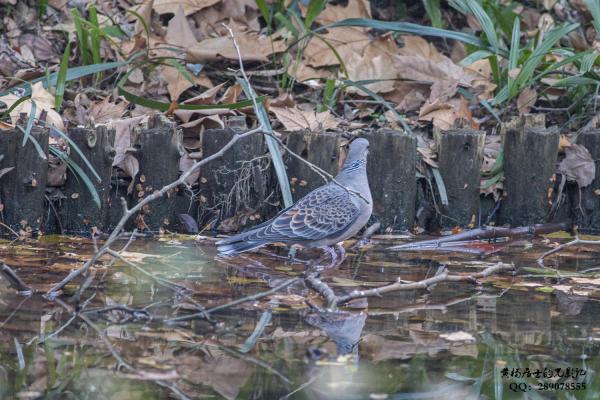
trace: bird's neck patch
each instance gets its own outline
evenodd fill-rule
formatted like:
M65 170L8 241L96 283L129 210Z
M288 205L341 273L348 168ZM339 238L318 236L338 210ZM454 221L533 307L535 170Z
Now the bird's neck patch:
M351 172L360 168L364 165L365 165L366 161L362 159L359 159L352 162L352 163L346 166L342 171Z

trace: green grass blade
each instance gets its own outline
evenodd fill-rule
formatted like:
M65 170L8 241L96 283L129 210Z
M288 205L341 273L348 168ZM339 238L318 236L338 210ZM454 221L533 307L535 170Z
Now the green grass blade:
M560 39L579 27L579 23L574 23L570 24L564 24L548 32L542 42L533 52L523 66L515 81L516 90L518 91L526 85L531 84L530 80L535 70L543 60L544 57Z
M321 104L319 105L318 110L320 112L327 110L335 105L335 87L336 79L326 79L325 86L323 92L323 99Z
M269 7L266 2L265 0L256 0L256 3L264 19L267 26L270 26L271 15Z
M35 118L37 107L35 101L31 100L31 108L26 128L24 132L24 136L22 144L23 148L30 137L31 132Z
M350 18L317 28L313 32L319 32L337 27L346 27L350 26L363 27L385 31L392 31L402 33L413 34L421 36L429 36L457 40L475 46L480 49L488 48L485 42L479 37L465 33L431 27L412 23L402 22L383 21L359 18ZM497 49L497 53L507 58L508 52L503 49Z
M509 60L508 71L514 70L518 65L519 52L520 36L520 19L517 17L515 17L511 36L511 45L509 53ZM508 80L508 89L511 96L515 95L514 94L514 80L509 75Z
M441 175L438 168L433 167L429 166L432 172L440 197L441 204L444 206L448 206L449 202L445 184Z
M92 60L90 54L88 44L88 36L87 31L84 27L82 22L83 20L79 12L76 8L72 8L70 12L74 22L79 48L81 60L85 65L92 64Z
M478 50L470 54L462 60L461 59L460 64L463 66L467 66L472 64L477 61L493 56L494 54L489 51L485 50Z
M479 23L484 31L485 35L493 50L495 53L499 48L499 43L494 24L489 16L482 7L476 0L467 0L467 4L471 12Z
M381 81L379 80L353 81L348 80L344 80L343 84L347 86L352 86L364 92L375 100L379 102L397 117L400 122L402 126L405 131L405 133L412 134L412 130L408 124L406 123L406 119L396 110L393 104L386 101L383 97L367 88L365 85L371 83Z
M85 156L79 147L73 142L69 136L55 127L46 125L50 129L68 142L71 149L74 149L84 162L88 168L97 180L98 182L102 181L99 175L94 168L90 162Z
M10 114L18 105L25 101L30 99L30 96L22 96L24 97L20 97L16 102L0 115L0 119L4 118ZM1 101L0 102L0 103L5 105L6 107L6 104Z
M324 8L328 1L329 0L310 0L306 14L304 22L304 26L309 29L314 21Z
M426 12L430 19L433 26L437 28L442 28L442 17L440 5L440 0L423 0L423 4L425 8Z
M511 38L511 45L509 53L509 70L516 68L518 65L519 50L520 38L520 19L515 16Z
M92 197L94 202L98 208L101 208L101 204L99 195L95 187L90 179L80 166L76 163L66 154L58 149L54 147L49 147L50 151L56 156L67 163L67 164L74 172L81 179Z
M591 50L589 53L584 55L581 60L580 71L581 73L585 73L591 71L597 59L600 54L595 50Z
M66 79L67 82L76 79L110 69L117 68L129 64L145 53L143 51L135 54L128 60L122 61L88 65L68 69ZM31 85L38 82L43 82L45 88L47 89L51 86L56 85L58 73L56 72L51 74L49 80L46 77L40 77L28 82L23 83L1 93L0 96L4 96L11 93L15 90L18 89L22 91L24 96L31 96ZM50 84L48 87L48 80Z
M47 160L47 157L44 151L39 143L35 138L35 137L30 135L28 138L29 141L31 141L35 148L38 154L43 160ZM25 129L23 129L20 125L16 125L18 129L25 134Z
M96 7L92 5L89 9L89 22L93 27L89 30L91 51L92 57L92 63L97 64L101 62L100 46L101 42L100 33L100 27L98 21Z
M55 92L55 108L57 111L60 109L63 99L65 87L68 68L68 63L70 55L70 43L68 43L63 54L60 65L56 81Z
M592 21L594 27L598 37L600 34L600 2L597 1L599 0L584 0L584 2L586 6L592 15L593 18Z
M271 156L282 194L284 205L287 208L293 204L293 198L291 192L289 181L279 146L276 140L271 136L273 133L266 109L262 103L259 103L257 98L257 108L255 111L258 119L266 132L264 137ZM237 82L241 85L247 97L249 98L256 94L244 79L237 78Z

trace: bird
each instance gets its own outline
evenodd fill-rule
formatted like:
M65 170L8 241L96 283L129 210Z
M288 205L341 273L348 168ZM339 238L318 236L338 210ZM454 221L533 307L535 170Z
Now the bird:
M291 245L299 245L310 248L320 248L330 254L331 258L330 266L338 265L338 259L345 257L345 250L339 243L355 235L368 221L372 213L373 203L367 176L367 157L369 150L369 141L363 138L357 138L349 143L348 153L342 168L333 180L307 194L294 204L278 213L275 217L249 230L217 242L217 249L220 256L231 256L269 244L280 243ZM336 251L332 246L340 250L341 254L339 258Z

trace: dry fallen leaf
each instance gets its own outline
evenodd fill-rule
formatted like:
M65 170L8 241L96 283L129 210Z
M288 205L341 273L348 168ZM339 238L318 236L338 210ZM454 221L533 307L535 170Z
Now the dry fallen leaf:
M25 101L16 106L11 112L10 115L12 123L15 124L19 119L21 113L31 114L32 102L35 102L36 108L35 117L39 118L44 110L46 113L46 119L47 123L64 132L64 125L61 117L54 109L54 104L55 100L54 96L44 89L42 82L39 82L32 85L32 90L31 99ZM4 96L0 97L0 101L4 102L9 108L21 98L13 94L9 94Z
M333 129L337 127L339 123L332 114L328 111L318 113L313 110L302 110L296 107L292 108L275 107L271 107L270 111L274 113L279 121L284 125L285 129L289 131L308 130L314 132L321 131L329 129Z
M267 36L258 33L245 30L234 23L229 24L233 31L240 49L243 61L268 61L268 57L272 54L285 51L287 47L281 37L275 35ZM212 61L218 61L223 58L238 61L238 55L231 39L225 31L222 36L206 39L187 49L187 53L189 61L202 63Z
M571 144L571 146L565 148L565 158L560 163L558 167L558 172L566 176L568 180L577 182L580 187L585 187L592 183L595 178L595 162L588 150L583 145Z
M109 95L102 100L102 101L92 104L89 109L88 115L92 121L98 124L107 122L114 119L119 119L123 114L127 108L128 104L126 101L122 101L119 103L113 103L109 101Z
M171 13L175 14L180 6L182 8L186 16L187 16L205 8L209 7L219 2L221 0L154 0L153 8L156 12L160 14Z
M532 88L525 88L520 94L517 99L517 107L520 115L523 115L529 112L534 105L537 99L537 91Z

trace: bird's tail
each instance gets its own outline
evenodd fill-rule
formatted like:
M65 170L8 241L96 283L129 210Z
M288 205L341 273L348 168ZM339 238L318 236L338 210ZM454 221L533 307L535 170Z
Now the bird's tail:
M254 249L263 245L267 242L260 240L252 240L247 237L256 230L252 230L222 240L216 243L219 254L226 256L232 255L253 249Z

